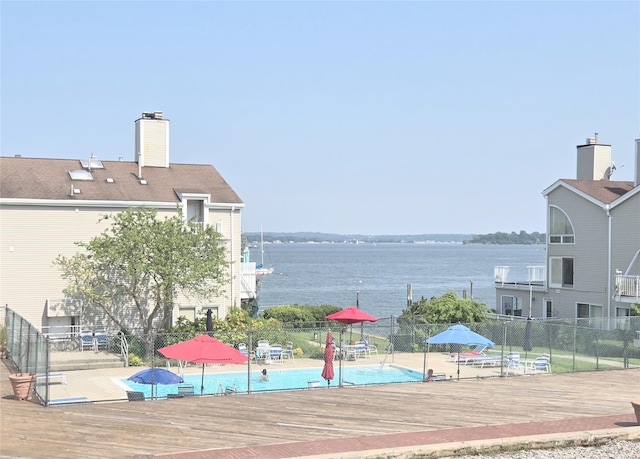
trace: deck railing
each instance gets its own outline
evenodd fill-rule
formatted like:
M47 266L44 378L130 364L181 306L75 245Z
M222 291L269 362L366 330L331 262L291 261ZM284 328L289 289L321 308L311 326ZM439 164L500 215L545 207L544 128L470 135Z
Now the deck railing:
M632 299L640 300L640 276L636 276L617 274L615 278L616 292L616 296Z
M546 287L546 266L536 265L527 266L526 276L523 270L519 270L510 276L511 268L510 266L494 266L494 279L496 284L506 285L517 288L529 288L529 286L540 287L538 286ZM518 277L520 278L516 280L512 280L511 278L515 279Z

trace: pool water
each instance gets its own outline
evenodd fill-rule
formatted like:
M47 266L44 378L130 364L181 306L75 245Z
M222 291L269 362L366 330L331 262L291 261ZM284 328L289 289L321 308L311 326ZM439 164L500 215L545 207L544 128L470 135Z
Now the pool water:
M327 381L321 377L322 367L317 368L292 369L267 367L269 381L260 382L260 376L263 366L254 366L250 375L251 385L251 392L285 391L327 386ZM423 373L393 365L366 365L362 366L343 366L342 371L343 386L358 386L376 384L415 382L423 381ZM223 373L208 373L205 367L203 394L222 394L234 391L238 393L248 393L248 378L247 371L243 371ZM178 394L178 384L174 385L157 385L154 389L154 397L164 398L169 394ZM151 385L135 383L123 377L122 382L132 390L144 392L146 397L151 397ZM184 383L193 385L195 394L199 394L202 382L202 374L184 375ZM339 368L335 366L335 377L331 382L331 386L339 386Z

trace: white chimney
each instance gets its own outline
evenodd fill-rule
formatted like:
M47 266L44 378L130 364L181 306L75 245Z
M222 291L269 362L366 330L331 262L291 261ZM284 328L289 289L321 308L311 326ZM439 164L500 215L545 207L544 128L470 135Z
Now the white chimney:
M598 144L597 132L594 138L586 138L586 145L577 145L577 180L595 180L608 179L610 175L611 159L611 145Z
M134 160L138 162L139 168L146 167L169 167L169 120L163 118L163 113L159 111L153 112L143 112L141 118L135 121L135 145Z

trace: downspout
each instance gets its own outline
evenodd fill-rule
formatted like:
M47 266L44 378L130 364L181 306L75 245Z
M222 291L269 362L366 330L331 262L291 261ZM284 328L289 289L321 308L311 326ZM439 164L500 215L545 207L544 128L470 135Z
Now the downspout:
M230 289L231 307L235 306L234 286L235 282L234 269L234 255L235 251L234 242L234 218L235 206L232 206L230 210L230 237L231 241L230 248L231 251L230 260L231 265L230 270L231 284Z
M608 268L607 277L608 280L607 285L607 329L611 329L610 323L611 321L611 285L612 281L611 272L612 267L611 266L612 262L611 258L612 248L612 217L610 213L610 209L608 204L604 206L607 214L608 220L608 263L607 270Z

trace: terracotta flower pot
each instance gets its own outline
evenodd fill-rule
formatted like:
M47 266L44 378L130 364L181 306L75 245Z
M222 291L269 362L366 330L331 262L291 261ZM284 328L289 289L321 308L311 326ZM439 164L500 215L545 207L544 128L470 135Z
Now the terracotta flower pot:
M639 399L631 402L632 405L634 409L638 425L640 425L640 399Z
M10 374L9 378L11 382L14 394L14 399L19 400L27 400L31 398L32 392L35 386L36 378L36 374L26 373L18 373L14 374Z

